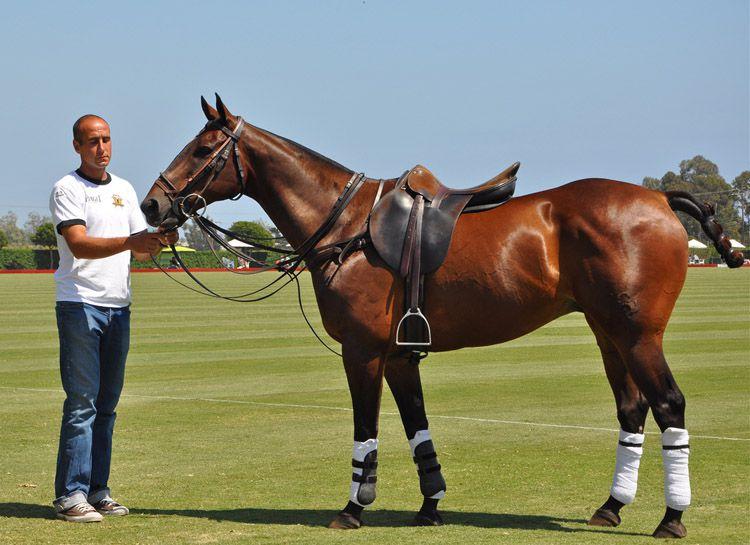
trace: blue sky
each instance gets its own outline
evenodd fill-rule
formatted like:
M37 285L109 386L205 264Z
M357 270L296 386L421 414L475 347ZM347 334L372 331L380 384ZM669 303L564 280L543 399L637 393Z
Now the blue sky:
M68 2L5 3L0 23L1 131L3 167L0 215L13 209L23 221L30 210L45 212L51 183L78 165L71 144L71 124L82 113L99 113L111 122L113 139L112 171L130 180L142 196L154 178L204 123L198 97L218 91L231 109L252 123L297 141L349 167L375 177L393 177L417 163L425 164L448 185L465 186L482 182L518 159L522 162L517 192L529 193L585 177L605 177L640 183L644 176L660 176L698 153L716 162L727 181L750 167L749 114L750 79L749 4L746 0L615 2L588 1L390 2L372 0L301 2L208 2ZM222 223L265 216L251 200L213 205L211 215Z

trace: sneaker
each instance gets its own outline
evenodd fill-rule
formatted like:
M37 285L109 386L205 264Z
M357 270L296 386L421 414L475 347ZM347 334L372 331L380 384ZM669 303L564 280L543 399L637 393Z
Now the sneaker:
M129 509L126 507L107 497L94 504L93 507L99 514L109 516L123 516L129 514Z
M90 522L100 522L104 517L91 505L85 501L71 507L66 510L58 512L56 517L71 522L81 522L85 523Z

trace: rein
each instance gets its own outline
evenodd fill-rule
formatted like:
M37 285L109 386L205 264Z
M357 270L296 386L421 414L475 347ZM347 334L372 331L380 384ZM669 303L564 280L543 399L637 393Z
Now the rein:
M173 189L170 196L173 212L194 220L206 238L215 257L220 261L211 241L212 239L226 250L239 257L263 265L259 270L241 272L225 268L236 274L255 274L275 270L281 273L273 281L251 292L235 295L222 295L209 288L191 272L172 244L170 248L176 262L200 289L195 288L180 281L163 268L159 262L151 255L152 262L171 279L182 286L200 294L220 299L237 302L257 302L271 297L292 282L296 282L299 306L306 323L318 340L330 351L337 355L342 356L325 343L312 326L304 310L298 277L307 267L302 261L309 260L316 261L329 250L344 244L348 247L353 239L327 245L317 248L317 244L329 233L342 213L362 187L366 179L364 173L356 173L352 175L326 218L314 233L309 237L295 250L288 250L260 243L256 240L276 240L281 237L266 239L248 239L221 227L196 212L195 206L186 211L183 205L186 199L192 195L196 195L195 205L201 198L205 204L202 194L223 168L228 158L229 143L234 141L236 163L240 164L236 140L230 136L199 170L189 178L185 187L180 193L164 174L160 174L160 179L169 184ZM218 232L246 243L252 247L285 254L284 258L275 263L263 263L233 248ZM200 194L190 193L183 198L182 194L192 190L196 180L208 169L214 170L213 176L203 188ZM244 194L244 180L238 168L241 190L239 195ZM221 154L225 156L222 164L218 166L213 160ZM287 279L269 293L263 293L283 279ZM232 134L237 135L241 129L242 119ZM381 180L378 195L383 188Z

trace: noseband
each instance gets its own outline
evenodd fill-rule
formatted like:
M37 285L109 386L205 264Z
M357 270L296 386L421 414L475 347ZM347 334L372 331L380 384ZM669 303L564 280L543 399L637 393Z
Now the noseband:
M170 201L172 213L180 219L185 219L195 216L198 210L205 210L207 203L204 194L213 181L217 178L226 165L230 154L233 148L238 178L239 192L229 200L237 200L245 193L246 181L243 167L241 163L238 144L245 120L238 116L238 121L233 131L223 126L217 127L228 137L211 154L195 173L190 175L185 181L185 185L182 190L178 190L175 184L170 180L165 171L161 172L155 183L164 193ZM206 176L210 177L200 190L195 191L196 187ZM207 127L196 136L196 138L206 131L211 127Z

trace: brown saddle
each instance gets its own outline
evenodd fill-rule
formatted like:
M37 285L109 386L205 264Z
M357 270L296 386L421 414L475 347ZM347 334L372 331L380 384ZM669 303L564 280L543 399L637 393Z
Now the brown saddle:
M483 211L497 207L512 197L515 187L516 175L521 163L515 163L487 182L476 187L464 189L452 189L445 186L425 167L417 165L401 177L393 190L383 196L373 209L369 220L369 233L375 249L387 265L406 279L406 312L398 324L396 334L396 345L421 350L431 345L431 335L429 323L420 308L423 296L422 284L425 275L435 272L445 260L458 219L463 214ZM401 336L402 325L405 332Z

